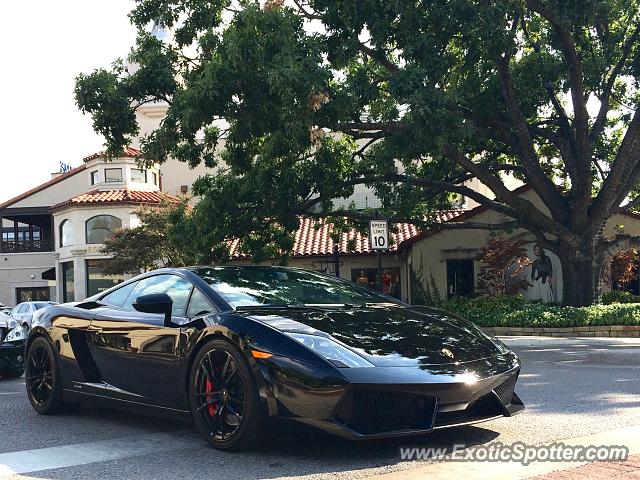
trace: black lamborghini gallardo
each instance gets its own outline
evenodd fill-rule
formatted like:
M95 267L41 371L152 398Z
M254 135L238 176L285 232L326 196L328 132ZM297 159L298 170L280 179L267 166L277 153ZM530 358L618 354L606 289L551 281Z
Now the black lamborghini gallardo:
M217 449L239 449L252 443L259 435L261 425L268 418L296 421L353 439L416 434L513 415L524 408L514 389L520 368L519 359L505 345L467 321L440 310L411 306L350 282L314 272L285 267L233 266L162 269L146 273L83 301L48 307L36 314L26 345L26 387L30 401L37 413L48 414L90 403L173 417L192 417L198 430Z

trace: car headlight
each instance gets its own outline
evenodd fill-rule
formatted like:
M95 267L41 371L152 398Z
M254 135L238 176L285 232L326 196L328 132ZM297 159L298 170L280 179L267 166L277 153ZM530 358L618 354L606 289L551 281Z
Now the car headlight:
M17 326L10 331L5 338L4 342L13 342L18 341L25 340L27 336L26 330L21 326Z
M347 367L355 368L360 367L373 367L374 365L362 357L335 341L329 338L320 336L298 333L287 333L290 337L301 343L323 357L338 367L342 368Z
M13 329L17 327L18 325L17 321L13 319L10 319L8 322L8 327L9 329Z

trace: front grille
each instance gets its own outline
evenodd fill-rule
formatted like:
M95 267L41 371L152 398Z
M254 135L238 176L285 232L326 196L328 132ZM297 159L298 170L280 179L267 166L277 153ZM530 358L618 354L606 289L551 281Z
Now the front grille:
M435 398L411 393L387 391L363 390L356 390L348 393L339 406L336 415L336 419L361 434L366 435L401 430L428 430L432 428L436 402Z
M518 372L517 372L493 390L505 406L510 404L512 400L516 383L518 376Z

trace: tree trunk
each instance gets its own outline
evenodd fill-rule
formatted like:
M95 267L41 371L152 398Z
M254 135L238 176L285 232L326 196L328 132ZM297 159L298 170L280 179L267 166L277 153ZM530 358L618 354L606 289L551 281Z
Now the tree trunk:
M596 280L595 253L592 248L585 252L578 252L573 248L567 246L560 249L558 253L562 268L563 288L563 294L562 303L566 305L579 307L591 305L596 298Z

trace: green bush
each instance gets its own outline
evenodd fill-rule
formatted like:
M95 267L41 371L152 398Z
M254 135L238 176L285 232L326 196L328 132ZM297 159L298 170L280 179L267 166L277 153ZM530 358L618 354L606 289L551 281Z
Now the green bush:
M594 305L587 307L567 307L555 304L546 304L528 301L520 296L499 296L495 297L480 297L468 299L455 299L445 302L440 308L455 313L481 326L488 327L559 327L622 325L640 325L640 303L614 303L606 305Z
M623 291L610 291L612 292L607 292L602 295L602 303L606 305L617 303L640 303L640 296L635 295L629 292Z

